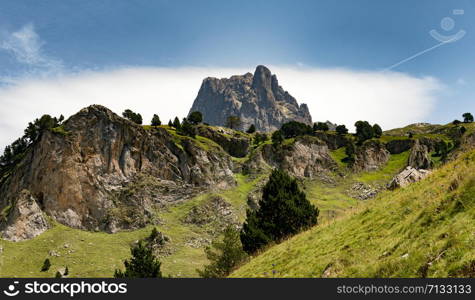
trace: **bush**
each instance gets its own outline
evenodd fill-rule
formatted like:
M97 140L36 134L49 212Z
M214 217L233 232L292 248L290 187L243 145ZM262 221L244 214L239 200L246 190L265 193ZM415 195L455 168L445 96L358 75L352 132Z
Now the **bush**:
M246 132L250 134L254 133L255 131L256 133L256 128L254 124L250 125L250 126Z
M280 170L274 170L270 176L269 180L263 189L262 199L259 203L259 209L255 211L253 210L248 210L246 220L243 226L240 236L244 251L250 254L255 252L271 242L279 242L283 239L317 224L317 218L320 211L307 200L304 192L300 191L296 180L292 178L286 173Z
M253 141L254 145L259 145L259 144L268 140L268 138L267 134L263 133L256 133L254 138Z
M138 113L136 113L129 109L126 109L122 114L123 117L137 124L141 125L143 121L142 118L142 116Z
M272 134L271 139L274 146L280 145L283 142L284 138L281 131L279 129Z
M49 270L51 266L51 263L49 259L48 258L46 259L45 260L41 269L41 272L45 272Z
M451 123L454 125L458 125L462 123L461 121L456 119L457 120L455 120Z
M55 278L62 278L62 276L60 272L58 270L55 275Z
M159 126L161 125L161 121L158 115L156 114L154 114L152 119L151 122L151 126Z
M313 128L306 124L295 121L289 121L291 122L284 123L281 128L280 130L284 138L290 138L305 135L312 135L313 133Z
M336 128L336 132L341 135L344 135L348 133L348 130L345 125L338 125Z
M191 124L196 125L200 124L203 120L203 116L201 112L197 111L195 111L189 114L191 115L188 116L188 120Z
M224 230L224 236L222 241L214 241L211 246L206 248L205 252L210 264L205 266L203 270L197 270L200 277L207 278L222 278L228 275L242 262L247 258L247 253L243 250L240 238L240 233L234 226L230 225Z
M115 270L114 277L117 278L162 278L162 274L160 270L161 264L154 256L152 248L146 247L143 242L144 241L139 241L139 243L131 247L131 251L132 257L128 260L124 260L125 270L124 272L118 269Z
M328 131L329 129L329 128L328 124L321 122L316 122L318 123L314 123L313 130L316 131Z

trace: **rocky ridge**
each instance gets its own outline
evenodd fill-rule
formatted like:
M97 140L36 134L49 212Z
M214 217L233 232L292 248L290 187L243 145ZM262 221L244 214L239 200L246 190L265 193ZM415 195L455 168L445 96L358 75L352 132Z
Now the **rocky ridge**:
M264 66L258 66L253 74L249 73L241 76L237 75L229 78L218 79L209 77L204 80L190 111L198 111L202 112L205 122L211 125L224 126L229 116L236 116L240 118L241 122L239 129L247 129L253 123L258 131L270 132L279 129L283 123L290 121L297 121L311 125L312 119L306 104L299 105L296 99L292 96L279 85L276 75L272 75L271 71Z

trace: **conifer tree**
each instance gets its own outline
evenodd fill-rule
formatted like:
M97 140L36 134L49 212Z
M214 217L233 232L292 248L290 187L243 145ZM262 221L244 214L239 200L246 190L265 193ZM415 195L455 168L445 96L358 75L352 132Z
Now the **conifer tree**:
M259 203L259 210L248 210L246 221L243 226L240 236L244 251L251 254L263 247L271 242L279 242L283 239L313 226L317 224L317 218L319 214L319 210L308 201L305 194L299 188L296 180L283 171L276 169L271 174L269 180L263 189L262 199Z
M125 272L116 268L114 276L116 278L161 278L162 274L160 270L161 264L156 258L153 254L152 248L148 247L141 241L139 243L131 247L131 251L132 257L128 260L124 260Z

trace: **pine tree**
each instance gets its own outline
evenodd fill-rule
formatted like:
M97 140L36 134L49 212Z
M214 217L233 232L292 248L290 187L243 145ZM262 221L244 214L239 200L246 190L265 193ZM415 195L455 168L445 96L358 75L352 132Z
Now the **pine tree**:
M381 127L378 124L374 124L373 127L374 137L379 138L381 137L383 132Z
M141 241L139 243L131 247L131 251L132 257L128 260L124 261L125 268L124 272L118 269L115 270L114 278L161 278L162 274L160 270L161 264L154 256L152 248L148 247Z
M62 278L62 276L60 272L58 270L55 275L55 278Z
M203 270L197 270L199 275L204 278L221 278L225 277L231 273L235 267L247 258L247 253L243 250L240 238L240 233L233 225L229 225L224 231L224 236L222 241L214 241L210 247L206 248L205 252L208 259L211 263L209 265L205 266Z
M69 270L67 266L66 266L65 270L64 275L65 276L69 275Z
M246 132L250 134L254 133L256 132L256 128L254 124L250 125L250 126Z
M168 125L169 127L173 127L173 124L171 120L169 120Z
M51 263L49 259L48 258L46 259L45 260L41 269L41 272L45 272L49 270L51 266Z
M191 124L196 125L200 124L203 120L203 116L201 112L197 111L194 111L189 115L187 119Z
M181 126L180 122L178 118L179 117L175 117L174 121L173 122L173 127L178 130Z
M152 119L151 122L151 126L159 126L161 125L161 121L158 115L156 114L154 114Z
M279 242L284 238L288 237L317 224L317 218L319 214L319 210L310 203L306 198L305 193L300 190L296 180L283 171L276 169L271 174L269 180L263 189L262 199L259 203L259 209L255 211L251 210L247 210L247 216L241 232L241 240L244 251L251 254L263 247L271 242Z

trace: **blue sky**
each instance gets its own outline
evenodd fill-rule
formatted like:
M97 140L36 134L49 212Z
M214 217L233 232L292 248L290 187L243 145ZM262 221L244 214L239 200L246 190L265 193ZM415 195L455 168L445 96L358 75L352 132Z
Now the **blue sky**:
M387 1L365 0L293 1L282 0L226 1L205 0L201 1L121 1L117 0L101 1L35 1L18 0L0 2L0 78L3 82L0 103L12 103L11 96L25 95L24 89L34 81L38 86L42 82L51 88L44 93L61 94L52 87L51 79L101 76L105 83L108 73L118 77L116 72L130 69L160 78L156 73L148 73L151 69L172 71L202 68L195 76L202 76L209 70L209 76L228 75L230 71L251 70L259 63L282 69L281 84L292 94L292 87L303 96L312 94L298 91L300 87L286 84L285 78L291 81L290 71L298 70L312 72L321 82L304 77L301 82L307 82L316 91L325 81L324 70L332 70L335 80L339 80L334 71L339 69L345 81L368 75L364 84L371 85L384 69L402 60L439 43L429 33L433 28L446 35L452 35L463 29L467 34L460 40L442 45L391 70L388 81L400 75L401 81L412 80L416 89L423 85L424 92L416 92L408 98L422 96L420 101L432 101L430 105L415 106L429 110L424 114L416 114L413 121L449 122L465 111L475 111L475 63L474 21L475 1ZM14 125L4 120L0 125L2 134L11 129L15 132L35 112L29 112ZM325 113L322 102L314 102L314 119L330 119L335 113ZM455 22L450 30L441 29L441 20L447 16ZM17 99L42 103L43 95L37 95L34 101L27 97ZM200 84L190 80L194 86L188 87L197 93ZM88 99L83 100L72 108L89 105ZM312 99L297 99L302 102L308 102L312 112ZM193 96L185 103L183 107L191 105ZM454 14L454 9L463 10L463 14ZM155 103L157 112L164 104ZM331 91L323 94L332 100ZM381 94L381 99L388 93L386 88ZM183 114L184 108L179 108L176 114ZM23 39L17 40L19 31ZM400 124L388 122L388 126ZM132 86L140 90L139 84ZM169 118L170 112L163 117Z

